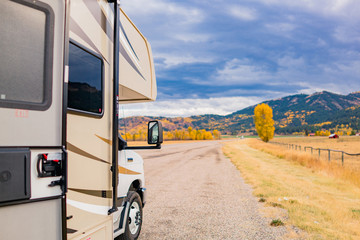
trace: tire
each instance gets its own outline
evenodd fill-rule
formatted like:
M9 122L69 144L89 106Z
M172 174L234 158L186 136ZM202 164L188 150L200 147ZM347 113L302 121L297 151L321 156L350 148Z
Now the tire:
M141 229L143 216L142 209L142 203L141 198L137 192L131 191L129 191L127 198L127 202L128 201L130 206L128 212L128 218L126 221L125 232L116 239L118 240L135 240L139 237Z

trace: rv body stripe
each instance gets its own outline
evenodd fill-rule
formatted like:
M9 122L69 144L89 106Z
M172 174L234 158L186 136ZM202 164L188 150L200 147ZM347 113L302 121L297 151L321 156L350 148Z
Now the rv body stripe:
M119 174L132 175L140 175L141 173L133 171L123 167L119 166L118 165L118 170Z
M95 136L102 140L106 143L110 145L112 145L112 141L110 140L97 135L96 133Z
M145 80L144 76L140 73L139 69L136 67L134 63L131 59L129 55L121 43L120 46L120 52L125 59L132 67L141 77Z
M120 9L122 14L123 14L126 19L128 19L128 20L130 23L143 39L145 43L147 43L147 40L146 39L134 24L122 9ZM149 54L150 72L151 71L152 73L152 62ZM147 52L149 53L149 48L148 44L146 44ZM145 81L145 79L141 74L141 76Z
M114 17L113 6L108 4L106 1L102 0L97 3L101 6L100 7L104 13L110 23L113 28L114 24Z
M133 54L136 52L133 52L132 47L133 46L129 45L130 43L126 41L125 36L124 38L125 32L124 34L120 34L120 42L123 42L122 43L121 45L121 43L120 44L124 49L126 48L128 54L131 58L131 61L137 65L136 68L139 70L141 70L141 68L137 59L136 60L137 56Z
M112 191L110 190L92 190L84 189L68 188L70 190L84 194L97 197L106 198L112 198Z
M133 53L134 54L138 61L140 61L135 51L132 46L132 45L129 40L125 31L125 29L124 29L122 24L121 23L120 21L120 28L122 32L123 33L126 40L126 41L130 47Z
M133 171L124 167L119 166L118 168L118 172L119 174L130 175L137 175L141 174L141 173ZM95 136L96 136L105 142L110 145L112 144L112 141L108 139L101 137L95 134Z
M87 2L84 2L89 11L102 29L103 31L108 37L112 42L113 40L113 27L104 13L101 8L100 14L99 16L99 12L97 11L99 8L99 4L96 2L86 1Z
M80 202L69 199L67 199L67 204L68 204L74 207L82 210L85 211L96 214L101 215L107 216L108 214L109 207L107 206L103 206L91 204Z
M67 150L68 150L75 153L85 157L88 158L101 162L108 164L110 164L110 163L91 154L90 154L87 152L75 146L68 142L67 143Z
M77 23L71 16L70 18L70 31L74 32L74 33L80 37L91 47L92 47L95 52L102 56L102 58L106 60L107 61L106 57L105 59L101 52L92 41L90 38Z
M139 59L127 36L123 27L120 21L120 29L123 34L120 34L120 53L135 71L140 75L142 79L146 81L145 77L144 77L140 71L141 67L139 63ZM84 3L94 19L95 19L103 31L107 36L112 43L113 41L113 30L112 32L113 25L113 21L109 21L109 20L106 16L103 11L103 6L100 14L102 15L98 16L94 3L89 3L85 1ZM101 55L104 60L108 62L104 57L101 52L91 40L91 39L82 29L72 17L70 17L70 30L83 39L88 45L92 47L94 51ZM108 15L112 13L111 8L107 7L108 9Z
M79 230L71 229L72 228L67 228L67 234L72 234L77 232Z

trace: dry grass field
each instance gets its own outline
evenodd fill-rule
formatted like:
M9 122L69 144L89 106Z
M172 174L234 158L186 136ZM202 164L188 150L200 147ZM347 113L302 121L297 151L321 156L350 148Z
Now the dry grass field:
M322 137L312 138L304 138L306 137L294 138L277 138L271 142L278 142L290 144L296 144L302 146L301 151L293 148L289 149L287 146L268 143L265 143L256 139L249 141L252 147L276 156L282 158L295 162L312 169L318 172L322 172L334 177L347 181L360 187L360 156L350 156L344 155L344 165L341 164L341 154L337 153L331 153L330 161L328 161L328 151L321 151L320 158L317 150L313 150L313 154L309 149L305 152L303 147L310 146L314 148L322 148L348 151L351 153L357 153L360 151L355 151L358 147L360 143L360 138L350 137L339 139L331 139Z
M270 207L279 207L285 209L289 216L282 219L286 226L295 225L308 233L306 239L360 239L360 187L353 176L348 174L345 169L336 164L318 160L303 152L295 152L274 144L264 143L256 139L246 139L225 143L223 150L226 156L230 158L240 171L244 177L254 188L254 195L258 196L260 201ZM303 141L304 145L310 143ZM280 139L284 142L288 139ZM359 180L359 174L355 177Z
M337 150L346 152L352 154L360 153L360 137L354 136L342 136L338 139L330 139L327 137L298 137L278 138L274 139L269 143L274 142L289 144L295 144L301 146L302 151L304 152L304 147L309 146L314 148L329 149ZM343 159L344 168L350 171L354 171L360 174L360 155L356 156L352 156L344 154L342 158L342 153L338 152L330 152L330 161L337 164L342 165L342 161ZM329 152L320 150L320 158L319 155L319 151L314 149L311 155L311 149L306 149L307 155L324 161L328 161L329 157Z
M330 139L327 137L292 137L276 138L271 141L275 142L288 143L300 145L305 146L310 146L318 148L328 148L337 150L341 150L350 153L360 153L360 137L356 136L340 136L340 138L336 139Z

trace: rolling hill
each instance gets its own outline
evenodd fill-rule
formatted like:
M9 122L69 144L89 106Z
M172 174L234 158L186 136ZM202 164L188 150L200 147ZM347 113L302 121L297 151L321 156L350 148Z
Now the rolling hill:
M315 93L311 95L302 94L298 94L263 102L272 107L274 116L276 131L277 134L290 134L295 132L314 131L324 129L338 129L343 128L352 129L356 131L360 131L360 92L356 92L346 95L340 95L326 91ZM254 134L253 113L256 105L254 105L224 116L218 115L202 115L187 117L178 117L174 118L158 117L156 119L161 120L165 131L172 131L178 129L186 129L190 127L198 129L212 130L216 129L222 132L222 134L230 134L234 135L241 134ZM146 123L155 117L130 117L120 120L120 129L124 131L124 125L129 133L146 128Z

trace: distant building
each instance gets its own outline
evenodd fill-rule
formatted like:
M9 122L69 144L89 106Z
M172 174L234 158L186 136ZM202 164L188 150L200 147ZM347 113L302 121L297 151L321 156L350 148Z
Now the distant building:
M315 133L309 133L308 136L315 136Z
M333 134L329 135L329 138L338 138L340 137L336 134Z
M359 132L354 135L356 136L360 136L360 132Z

